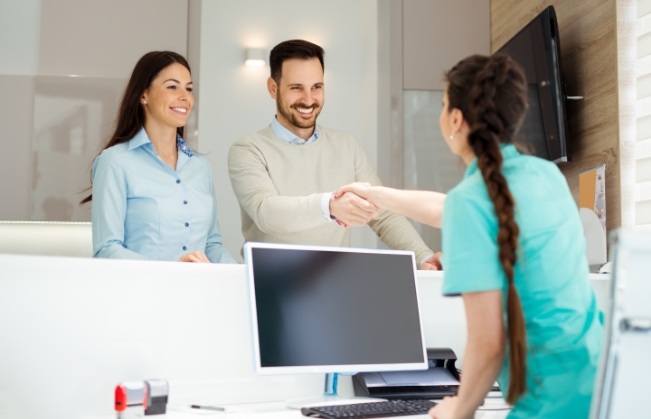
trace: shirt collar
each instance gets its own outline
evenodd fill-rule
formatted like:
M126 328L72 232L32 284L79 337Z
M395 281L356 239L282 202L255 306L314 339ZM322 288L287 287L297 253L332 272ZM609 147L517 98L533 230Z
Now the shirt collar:
M274 115L271 124L271 128L274 133L282 140L288 143L288 144L305 145L309 144L317 140L319 136L319 130L318 125L316 126L313 134L306 141L298 137L292 132L280 123Z
M189 157L192 157L194 153L192 150L182 138L178 133L177 136L177 149L181 152Z
M505 161L513 157L520 155L515 145L511 144L499 144L503 159ZM464 178L468 177L478 171L477 158L475 157L468 166L465 172Z
M148 136L144 127L128 142L128 146L129 150L131 150L143 146L147 144L151 144L151 141ZM176 142L178 151L182 152L184 154L188 157L192 157L194 153L192 150L182 138L178 133Z

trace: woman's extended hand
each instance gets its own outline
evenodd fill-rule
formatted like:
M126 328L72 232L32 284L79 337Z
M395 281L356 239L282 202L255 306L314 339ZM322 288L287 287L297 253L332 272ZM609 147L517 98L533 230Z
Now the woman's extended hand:
M350 184L342 186L335 194L335 199L341 196L347 192L351 192L355 194L364 199L368 200L370 193L371 184L367 182L355 182Z
M459 419L455 415L458 399L455 395L454 397L446 397L435 406L428 412L431 417L435 419Z
M180 262L185 262L206 263L210 263L210 261L207 257L204 252L198 250L182 255L179 259Z

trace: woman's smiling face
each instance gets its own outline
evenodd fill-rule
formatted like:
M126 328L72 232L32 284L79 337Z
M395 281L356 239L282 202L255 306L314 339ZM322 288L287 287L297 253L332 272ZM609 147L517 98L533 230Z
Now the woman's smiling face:
M149 123L153 123L176 128L185 126L194 103L194 98L192 92L193 84L189 70L181 64L177 63L173 63L161 71L152 81L150 85L143 94L142 98L142 102L144 106L146 119Z

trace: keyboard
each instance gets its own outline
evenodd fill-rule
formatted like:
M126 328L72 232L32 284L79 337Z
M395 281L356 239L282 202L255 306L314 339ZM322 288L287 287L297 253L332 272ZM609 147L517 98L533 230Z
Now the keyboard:
M333 419L345 418L350 419L356 419L386 417L426 414L436 403L430 400L418 399L410 399L406 400L394 400L337 405L329 405L305 407L301 409L301 413L305 416L318 418Z

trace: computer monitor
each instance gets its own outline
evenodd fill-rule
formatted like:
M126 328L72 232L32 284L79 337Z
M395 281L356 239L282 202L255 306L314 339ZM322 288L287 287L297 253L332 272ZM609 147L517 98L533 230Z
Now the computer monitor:
M344 373L427 369L427 357L419 311L419 303L414 252L407 251L383 250L259 243L248 243L243 246L249 290L256 371L261 374L296 373Z

